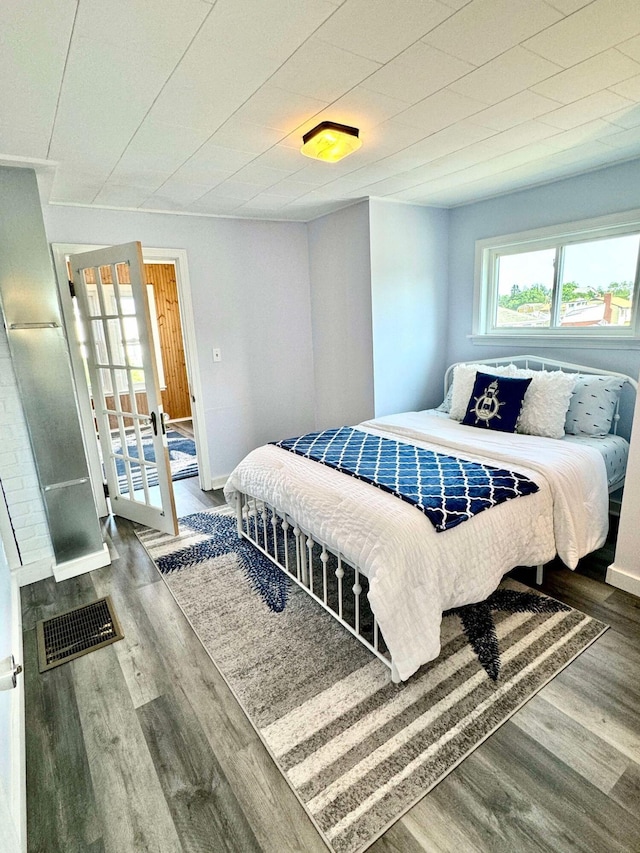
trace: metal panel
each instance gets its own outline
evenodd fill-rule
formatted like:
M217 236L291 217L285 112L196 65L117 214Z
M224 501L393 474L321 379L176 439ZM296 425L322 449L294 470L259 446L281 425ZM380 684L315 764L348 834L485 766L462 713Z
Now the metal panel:
M89 477L81 434L79 430L75 396L73 390L69 358L62 330L58 328L13 330L9 328L7 335L18 378L24 412L26 417L40 483L43 488L57 483Z
M102 538L100 529L96 522L96 512L90 483L88 477L84 482L60 484L57 488L46 489L43 494L53 548L58 564L77 559L102 549Z
M49 530L57 564L101 551L103 542L90 484L71 371L69 355L63 329L53 269L45 234L35 173L31 170L0 167L0 295L11 355L48 520Z
M0 263L2 302L7 324L20 323L52 322L60 325L61 320L51 260L49 255L35 174L32 170L0 167L0 202L3 210L0 219Z

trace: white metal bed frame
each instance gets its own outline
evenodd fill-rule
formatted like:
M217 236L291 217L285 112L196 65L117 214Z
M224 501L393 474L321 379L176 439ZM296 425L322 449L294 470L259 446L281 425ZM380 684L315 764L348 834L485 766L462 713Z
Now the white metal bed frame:
M398 683L400 678L392 659L385 653L383 640L374 614L371 640L361 632L362 596L362 570L346 561L343 556L300 525L292 516L265 502L243 493L236 492L236 513L238 534L252 543L293 581L309 595L390 669L392 681ZM638 382L625 374L528 355L489 359L479 359L472 362L491 366L512 363L519 367L543 370L549 367L570 372L616 376L622 378L637 393ZM337 599L336 607L332 606L328 591L329 587L328 562L335 560ZM353 575L350 593L354 598L349 605L345 598L349 581L345 582L345 566ZM454 364L445 372L445 395L452 380ZM620 417L618 400L614 415L612 432L616 432ZM536 567L536 583L541 585L543 577L543 565ZM353 613L352 625L344 616L347 610ZM612 488L619 489L625 481L621 481Z
M392 679L396 682L400 680L393 664L381 648L381 633L374 615L372 630L373 638L370 642L361 632L361 613L362 579L360 570L346 561L342 555L305 530L289 515L271 505L239 491L236 495L236 515L239 535L251 542L344 627L392 670ZM330 606L328 565L332 556L336 563L337 609ZM349 608L345 599L348 582L343 581L348 571L353 572L352 596L353 625L345 620L344 615Z

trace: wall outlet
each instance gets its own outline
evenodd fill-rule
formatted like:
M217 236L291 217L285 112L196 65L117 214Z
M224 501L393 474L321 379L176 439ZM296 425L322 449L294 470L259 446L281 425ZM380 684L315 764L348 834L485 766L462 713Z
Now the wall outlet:
M213 348L213 361L216 362L221 362L221 352L220 348Z

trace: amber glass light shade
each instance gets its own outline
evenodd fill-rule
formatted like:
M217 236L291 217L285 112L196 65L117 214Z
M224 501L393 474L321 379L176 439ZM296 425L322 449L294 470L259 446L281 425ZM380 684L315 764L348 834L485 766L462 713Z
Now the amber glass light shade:
M301 151L304 155L327 162L336 162L360 148L362 143L359 137L359 130L356 128L328 121L324 121L305 134L304 133Z

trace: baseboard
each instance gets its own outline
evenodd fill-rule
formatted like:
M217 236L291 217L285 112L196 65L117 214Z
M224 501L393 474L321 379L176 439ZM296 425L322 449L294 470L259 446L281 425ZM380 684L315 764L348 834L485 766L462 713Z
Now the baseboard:
M228 479L228 474L223 476L214 478L211 479L210 489L214 490L216 489L220 489L224 487Z
M53 574L57 582L65 580L110 564L111 561L108 546L103 542L102 550L62 563L55 564L53 567Z
M608 567L605 581L611 585L634 595L640 597L640 576L632 574L628 571L617 566L614 563Z
M12 569L12 573L20 587L45 579L52 576L59 582L110 564L111 560L107 545L104 542L101 550L76 559L57 564L49 557Z
M47 578L53 576L53 560L50 556L34 562L12 568L12 576L15 577L19 587L25 586Z

